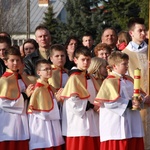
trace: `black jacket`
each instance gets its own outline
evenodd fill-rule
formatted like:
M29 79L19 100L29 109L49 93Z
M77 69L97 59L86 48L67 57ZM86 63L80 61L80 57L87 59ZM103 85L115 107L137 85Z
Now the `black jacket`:
M36 69L35 68L37 60L42 59L39 53L39 50L37 50L35 51L27 56L27 57L24 58L24 65L25 63L24 71L29 75L39 76L36 74Z
M3 60L0 58L0 78L6 70L6 67Z
M70 61L68 55L66 57L66 62L64 66L64 68L69 69L67 70L71 70L72 66L73 67L77 65L73 62L75 61Z

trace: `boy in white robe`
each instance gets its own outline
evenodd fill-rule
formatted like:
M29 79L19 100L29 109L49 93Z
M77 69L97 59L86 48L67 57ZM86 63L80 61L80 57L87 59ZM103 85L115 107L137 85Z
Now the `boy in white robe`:
M29 145L30 143L30 149L34 149L57 150L61 150L64 143L64 141L61 133L59 109L58 108L56 99L54 97L54 92L56 91L50 84L49 86L48 80L51 76L52 72L52 69L50 63L46 60L39 60L36 65L37 74L38 74L40 78L38 79L34 89L33 93L31 96L28 108L29 127L30 135L30 140Z
M5 60L5 64L8 68L5 73L4 73L0 79L0 122L1 120L0 127L0 149L3 150L19 150L23 148L24 150L28 150L29 146L29 138L28 121L26 111L27 104L27 100L26 99L28 98L26 94L27 86L31 89L34 85L28 86L31 82L22 74L18 74L21 68L22 61L21 58L20 50L14 47L10 47L6 52L4 60ZM28 90L29 94L32 94L29 92Z
M101 103L100 112L100 125L99 123L101 142L101 146L100 150L144 150L143 135L144 137L142 121L141 119L139 110L132 110L132 106L137 107L135 108L140 108L140 100L132 100L133 95L134 91L133 86L133 79L129 76L125 75L128 69L128 62L129 58L127 54L117 51L118 52L113 52L108 58L108 62L112 70L109 75L103 82L99 91L96 97L96 101L100 102Z
M97 111L98 107L94 105L94 99L99 89L99 86L97 82L94 78L95 77L90 76L87 74L87 70L90 64L91 60L91 54L90 50L86 47L80 47L75 50L74 55L74 60L77 66L78 67L73 69L69 72L71 73L69 78L61 94L61 96L64 101L63 105L62 120L62 133L66 138L66 150L95 150L99 149L100 142L99 131L98 127L99 117Z

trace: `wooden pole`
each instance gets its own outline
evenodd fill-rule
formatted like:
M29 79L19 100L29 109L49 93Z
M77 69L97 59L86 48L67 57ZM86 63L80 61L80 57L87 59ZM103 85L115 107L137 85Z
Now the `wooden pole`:
M148 70L148 93L150 96L150 0L149 2L149 23L148 36L148 42L149 40L148 45L148 61L149 65Z
M26 18L27 16L26 21L26 28L27 26L26 30L27 28L26 34L26 38L29 39L30 37L30 0L27 0L26 2L27 12Z

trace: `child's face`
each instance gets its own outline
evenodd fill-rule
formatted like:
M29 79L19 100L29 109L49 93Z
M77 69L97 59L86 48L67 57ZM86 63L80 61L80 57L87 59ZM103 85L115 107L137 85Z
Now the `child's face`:
M117 64L113 66L113 70L118 73L123 75L127 72L128 68L128 60L123 60L122 62Z
M41 66L40 70L37 71L37 73L40 77L42 80L46 80L50 78L52 74L51 65L49 64L41 64Z
M64 52L62 51L56 51L56 49L53 53L53 54L50 58L52 62L55 66L62 67L64 67L66 60L66 56Z
M9 55L9 56L8 60L5 61L5 65L11 70L15 72L19 70L22 64L21 59L19 56L15 55Z
M106 49L102 49L104 50L99 50L97 56L97 57L102 58L106 60L107 60L107 59L109 55L109 54Z
M106 67L106 65L102 65L99 70L99 73L104 77L106 77L108 74Z
M90 49L92 46L94 42L91 36L84 36L82 40L82 43L85 47L86 46Z
M80 54L78 58L74 58L74 61L77 66L78 69L83 70L83 71L88 69L91 62L91 57L89 56L85 56L81 54L81 56Z

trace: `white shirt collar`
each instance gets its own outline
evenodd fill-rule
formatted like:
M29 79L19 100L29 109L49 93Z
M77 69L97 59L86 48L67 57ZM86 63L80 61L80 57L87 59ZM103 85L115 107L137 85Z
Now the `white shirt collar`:
M142 44L143 47L139 49L137 48L140 46L132 41L130 42L129 43L126 48L133 52L146 52L148 48L148 44L147 46L146 42L143 42L143 46Z

